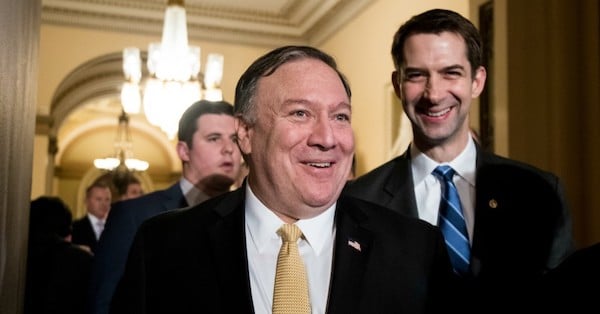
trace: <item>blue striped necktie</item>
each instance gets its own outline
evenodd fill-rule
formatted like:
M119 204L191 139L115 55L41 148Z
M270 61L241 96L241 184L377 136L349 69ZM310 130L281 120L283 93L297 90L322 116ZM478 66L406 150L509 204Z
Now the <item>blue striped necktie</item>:
M450 257L451 262L456 273L463 275L469 272L470 250L469 239L459 195L453 180L455 172L450 166L445 165L443 166L438 166L432 173L441 180L442 191L438 219L438 225L444 236Z

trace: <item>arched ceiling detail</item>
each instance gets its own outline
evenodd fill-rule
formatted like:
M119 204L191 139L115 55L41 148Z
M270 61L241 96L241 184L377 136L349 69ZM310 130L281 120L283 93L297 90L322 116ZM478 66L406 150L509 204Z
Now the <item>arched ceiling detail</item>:
M55 165L60 166L68 166L82 170L91 166L94 158L105 157L114 151L112 144L116 136L118 117L121 111L120 98L120 91L123 81L121 52L115 52L92 59L79 66L66 76L53 95L50 114L52 120L49 135L57 139L58 151L55 157ZM134 153L136 157L150 162L151 166L148 172L176 173L181 171L181 163L175 151L175 141L169 139L165 134L156 127L149 124L143 115L131 115L130 128L134 145Z

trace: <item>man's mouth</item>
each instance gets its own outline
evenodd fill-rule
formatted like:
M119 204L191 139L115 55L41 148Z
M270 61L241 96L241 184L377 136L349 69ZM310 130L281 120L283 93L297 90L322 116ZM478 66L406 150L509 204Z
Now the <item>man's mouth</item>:
M310 162L305 164L313 167L322 168L327 168L331 167L332 162Z
M444 110L435 112L429 111L424 112L427 116L434 117L440 117L446 114L452 110L452 107L451 107Z

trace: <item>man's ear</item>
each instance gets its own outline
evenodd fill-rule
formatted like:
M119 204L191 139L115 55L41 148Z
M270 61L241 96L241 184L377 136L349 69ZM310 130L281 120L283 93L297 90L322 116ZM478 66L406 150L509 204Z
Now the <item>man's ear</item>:
M183 141L178 141L176 145L176 150L179 157L183 162L189 162L190 159L189 154L190 156L188 144Z
M475 98L479 96L483 90L487 76L487 74L486 69L482 66L480 66L476 71L472 84L472 98Z
M250 139L252 131L250 126L246 123L239 117L236 117L234 124L236 129L238 145L242 155L247 155L251 153L251 146Z

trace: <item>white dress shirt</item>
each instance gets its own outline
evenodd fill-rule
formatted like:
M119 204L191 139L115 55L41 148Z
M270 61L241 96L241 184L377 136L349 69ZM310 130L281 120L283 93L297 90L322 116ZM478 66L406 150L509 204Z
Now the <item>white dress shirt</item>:
M87 216L91 223L95 236L96 240L99 240L100 237L102 232L103 232L105 221L99 219L95 216L89 213L88 212Z
M194 206L203 202L210 198L207 194L200 190L193 184L189 181L183 177L180 180L180 186L187 202L189 206Z
M285 223L263 204L253 193L248 183L246 188L245 213L246 226L245 230L251 290L255 314L272 314L272 308L275 274L278 255L282 242L277 230ZM334 217L335 209L334 205L318 216L307 220L300 220L295 223L301 230L304 236L300 239L298 245L301 257L304 263L307 274L311 307L313 314L325 313L328 297L335 234Z
M418 150L415 145L411 145L411 165L419 218L428 222L434 225L438 225L438 215L441 196L441 184L437 177L432 174L433 170L438 166L441 165ZM474 224L475 189L476 151L475 144L470 136L469 140L464 150L453 160L442 165L448 165L455 169L456 174L453 179L459 194L471 244Z

